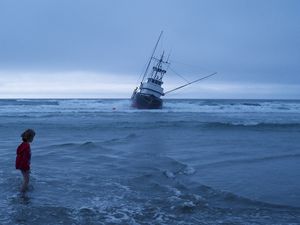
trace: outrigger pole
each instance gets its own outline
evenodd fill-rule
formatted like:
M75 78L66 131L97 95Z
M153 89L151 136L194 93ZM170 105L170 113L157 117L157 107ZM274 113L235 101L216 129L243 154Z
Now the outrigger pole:
M148 71L149 67L151 63L151 61L155 52L159 42L163 33L163 31L161 31L161 32L154 48L150 59L144 74L142 79L142 83L143 82L146 75Z
M215 72L211 74L206 76L193 81L186 84L173 89L164 93L164 95L165 95L176 90L180 89L189 85L197 82L207 78L213 76L217 74L217 72Z

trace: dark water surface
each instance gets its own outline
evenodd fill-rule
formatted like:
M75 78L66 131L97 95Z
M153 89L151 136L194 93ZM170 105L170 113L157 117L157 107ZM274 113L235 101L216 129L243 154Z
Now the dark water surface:
M164 110L140 111L131 109L129 100L23 100L0 100L0 225L23 224L191 224L300 224L300 101L260 100L166 100ZM20 172L14 169L15 152L20 140L20 133L27 128L34 128L37 133L36 138L32 144L32 167L30 191L25 195L20 195L21 177Z

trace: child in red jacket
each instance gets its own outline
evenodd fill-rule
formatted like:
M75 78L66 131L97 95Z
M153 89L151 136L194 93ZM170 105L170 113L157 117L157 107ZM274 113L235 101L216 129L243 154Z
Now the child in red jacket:
M23 132L21 136L23 141L18 147L17 149L16 164L15 162L16 169L17 169L21 170L23 177L23 184L21 190L23 192L25 192L27 190L29 181L30 167L31 153L30 144L33 140L35 135L35 132L31 129L29 129L24 132Z

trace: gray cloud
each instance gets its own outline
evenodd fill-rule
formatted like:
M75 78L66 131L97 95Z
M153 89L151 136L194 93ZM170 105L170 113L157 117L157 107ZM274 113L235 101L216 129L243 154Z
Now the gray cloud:
M164 30L163 47L168 51L172 50L171 60L173 58L176 71L186 75L193 79L198 74L217 71L221 75L213 79L217 82L225 82L280 83L291 84L300 83L300 67L299 63L300 53L300 2L296 0L253 1L239 0L223 1L219 0L205 1L177 1L165 0L143 1L133 0L125 1L119 0L103 1L91 0L87 1L57 0L29 0L25 1L3 0L0 4L0 70L31 70L58 71L69 70L92 71L102 73L131 74L138 77L150 54L160 30ZM184 62L193 66L184 66L174 61Z

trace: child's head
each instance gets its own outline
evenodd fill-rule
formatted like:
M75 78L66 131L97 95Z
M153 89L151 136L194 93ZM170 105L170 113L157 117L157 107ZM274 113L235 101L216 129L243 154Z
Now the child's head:
M35 135L35 131L31 129L28 129L22 133L21 136L23 141L26 142L32 142L33 140Z

